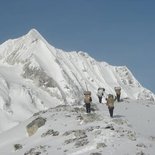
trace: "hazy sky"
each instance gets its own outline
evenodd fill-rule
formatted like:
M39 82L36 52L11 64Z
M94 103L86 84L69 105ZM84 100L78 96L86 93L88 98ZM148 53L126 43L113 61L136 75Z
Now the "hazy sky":
M0 7L0 44L11 38L16 38L25 34L31 29L34 28L38 30L48 42L54 46L54 47L62 49L66 51L78 51L80 50L86 52L95 59L101 61L105 61L112 65L126 65L131 71L140 83L145 87L155 92L155 52L155 0L1 0Z

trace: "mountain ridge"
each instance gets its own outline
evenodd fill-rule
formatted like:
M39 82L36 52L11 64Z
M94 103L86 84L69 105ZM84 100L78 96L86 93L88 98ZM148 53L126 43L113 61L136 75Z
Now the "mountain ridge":
M96 80L97 78L95 77L92 79L93 75L93 70L90 69L93 68L96 75L96 72L100 76L102 75L103 87L110 87L107 84L110 76L114 76L112 83L113 87L115 86L125 84L123 85L128 86L132 89L130 86L139 88L139 87L143 88L139 82L135 78L129 69L125 66L112 66L105 62L99 62L91 57L86 53L81 51L77 52L76 51L68 52L62 51L64 50L57 49L49 44L41 35L36 29L31 29L27 34L15 40L11 40L11 44L7 42L0 46L0 56L3 61L8 63L12 65L16 63L23 63L26 70L26 66L31 69L35 69L42 70L49 76L53 78L57 82L64 86L67 83L63 83L64 77L62 76L67 76L72 73L75 77L76 71L81 72L78 74L85 74L89 69L91 76L87 75L87 80L86 77L82 77L85 82L90 84L90 80ZM136 95L131 95L136 99L138 99L138 96L142 96L140 94ZM150 91L144 88L144 90L139 90L142 92L144 91L149 93ZM104 77L104 72L110 75ZM80 65L81 69L78 69L77 65ZM70 70L74 69L74 73L69 71ZM113 88L111 88L112 93L114 93ZM149 97L152 99L155 99L155 97ZM65 69L69 70L67 73ZM96 89L99 85L97 83ZM129 94L124 92L123 94ZM109 72L107 71L109 67ZM52 71L57 70L54 72ZM153 96L155 95L152 93ZM80 60L78 60L81 59L81 63ZM84 84L83 87L84 90ZM128 96L123 96L126 97Z
M0 82L4 84L0 88L1 111L0 113L1 117L7 119L10 128L18 122L22 121L28 118L38 111L47 109L61 104L72 105L76 105L83 104L83 92L88 89L92 92L92 96L94 100L97 100L96 92L99 87L103 87L106 89L106 93L110 93L114 94L114 86L122 86L122 91L121 98L128 98L142 100L148 100L155 101L155 95L149 90L145 88L138 82L129 69L125 66L114 66L110 65L106 62L100 62L91 57L86 52L78 51L66 52L60 49L55 48L46 41L36 29L32 29L25 35L16 39L9 40L0 45ZM0 125L3 126L0 130L6 130L8 126L5 128L3 123ZM25 116L21 114L20 110L24 112Z
M154 133L154 121L155 95L140 84L133 75L131 71L125 66L113 66L104 61L100 62L89 56L86 52L78 51L66 52L60 49L55 48L46 41L37 30L33 29L25 35L16 39L11 39L0 45L0 154L11 155L9 154L19 155L23 154L26 155L35 154L83 155L87 154L91 155L114 154L127 154L131 155L148 154L153 155L155 146L154 143L155 138ZM105 98L102 99L103 103L99 105L98 99L96 94L98 87L104 87L107 94L110 93L114 94L114 86L122 86L121 102L115 102L114 118L110 118L108 109L105 103ZM86 114L83 99L83 92L88 89L92 92L91 114ZM38 125L33 123L38 122Z

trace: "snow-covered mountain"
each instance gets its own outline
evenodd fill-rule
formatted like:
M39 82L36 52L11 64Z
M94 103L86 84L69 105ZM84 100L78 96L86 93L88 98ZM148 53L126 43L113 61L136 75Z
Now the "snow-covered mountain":
M153 132L155 122L153 118L154 111L155 95L149 90L145 88L139 83L126 66L112 66L105 62L98 62L87 54L81 51L77 52L76 51L68 52L58 49L49 44L34 28L25 35L16 39L9 40L0 45L0 154L11 155L9 154L22 155L37 155L41 154L45 155L49 154L62 155L83 155L87 154L94 155L100 155L104 152L104 155L134 155L137 151L137 155L141 155L145 152L152 155L155 148L154 144L155 136ZM98 87L104 87L107 94L110 93L114 94L114 87L119 85L122 89L121 98L122 102L116 104L114 119L109 118L107 107L103 104L98 104L98 99L96 95ZM83 106L83 92L88 89L92 92L92 113L89 115L85 114L85 110ZM33 129L29 128L34 122L40 121L39 126L43 125L39 130L34 124Z
M106 89L106 93L114 93L114 86L121 86L122 90L122 98L141 99L155 101L155 95L150 91L141 86L141 85L135 78L126 66L112 66L105 62L99 62L92 58L86 53L80 51L66 52L51 46L34 28L25 35L19 38L7 41L0 45L0 118L6 121L0 123L0 131L5 130L32 116L32 114L38 111L47 109L50 107L54 107L61 104L73 105L80 104L83 98L83 90L89 89L92 93L93 98L96 98L96 91L98 87L103 87Z

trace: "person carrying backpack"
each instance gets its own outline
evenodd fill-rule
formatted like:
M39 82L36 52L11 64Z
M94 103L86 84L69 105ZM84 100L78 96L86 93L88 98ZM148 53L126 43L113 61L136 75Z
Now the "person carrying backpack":
M116 93L117 101L120 102L121 91L121 87L114 87L114 89Z
M91 112L91 104L92 100L91 93L90 91L85 91L84 94L84 102L86 106L86 112L89 113Z
M108 106L110 117L113 117L114 103L116 99L116 97L114 98L115 97L111 94L110 93L106 99L107 103L105 104Z
M104 95L105 89L103 88L98 88L97 94L99 101L99 103L102 103L102 98Z

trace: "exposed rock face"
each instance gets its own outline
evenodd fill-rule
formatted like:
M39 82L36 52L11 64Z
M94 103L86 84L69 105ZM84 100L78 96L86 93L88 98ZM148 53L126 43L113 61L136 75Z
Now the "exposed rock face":
M96 149L97 148L98 149L103 148L107 146L105 143L97 143Z
M26 155L40 155L44 153L48 154L47 153L47 148L50 146L44 145L39 145L41 146L37 146L33 148L32 148L28 151L25 153L23 154Z
M59 134L59 132L57 131L53 131L55 130L51 129L41 135L41 137L45 137L50 135L54 136L58 136Z
M22 149L24 147L20 144L15 144L14 147L15 151L18 150Z
M73 131L68 131L63 134L64 136L68 136L72 134L74 135L72 139L67 139L65 142L65 144L69 144L75 142L76 149L77 148L83 146L89 143L87 139L86 140L87 136L85 130L71 130Z
M45 118L39 117L37 118L27 125L26 127L28 135L31 136L36 133L36 132L38 129L39 128L45 124L46 120Z

